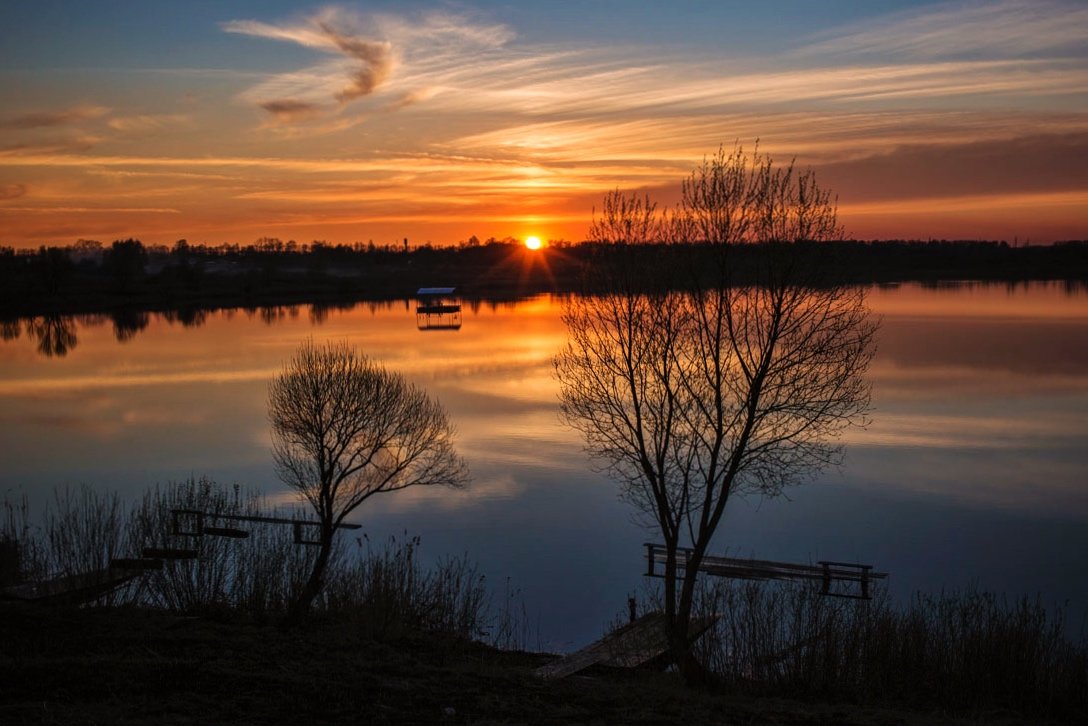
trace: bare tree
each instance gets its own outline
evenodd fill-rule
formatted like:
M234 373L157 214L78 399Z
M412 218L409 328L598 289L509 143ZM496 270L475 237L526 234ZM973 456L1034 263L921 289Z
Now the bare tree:
M400 375L387 370L344 343L330 343L318 348L311 340L304 343L270 384L268 399L276 471L282 480L305 497L320 519L319 551L310 575L288 617L295 621L306 613L323 586L323 577L332 549L335 530L349 514L371 496L419 485L464 486L468 481L466 465L454 450L452 427L442 406Z
M682 201L674 211L659 213L651 202L616 191L606 197L603 216L595 220L591 236L600 242L681 242L692 251L692 263L683 288L659 284L662 266L609 266L607 274L628 276L612 283L606 296L571 298L563 314L569 331L568 345L555 359L564 419L584 434L589 452L620 482L622 496L636 506L660 532L665 544L664 604L674 659L684 667L689 666L689 633L697 571L733 494L774 495L840 460L842 450L835 440L848 425L862 423L869 403L869 386L863 375L871 358L875 324L867 313L863 288L827 284L819 242L841 236L831 196L816 185L814 175L774 165L768 157L736 148L705 161L684 183ZM681 576L676 553L682 545L692 549ZM644 238L631 239L632 229Z

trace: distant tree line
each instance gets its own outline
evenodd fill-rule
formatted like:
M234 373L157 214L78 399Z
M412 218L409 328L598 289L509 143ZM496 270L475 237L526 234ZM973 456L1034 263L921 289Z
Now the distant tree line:
M0 312L10 315L111 310L119 305L159 309L181 305L234 306L407 297L420 286L449 285L470 296L503 296L584 289L584 281L616 255L659 260L664 242L610 247L598 243L552 240L543 252L530 252L515 238L481 240L474 235L454 246L358 243L348 245L261 238L250 244L195 245L182 238L171 245L146 245L136 239L115 240L109 245L82 239L70 246L41 246L34 250L0 246ZM1019 246L1000 241L938 240L791 242L797 255L805 255L814 243L834 250L836 280L861 284L909 281L972 280L1088 280L1088 240L1063 241L1047 246ZM697 259L706 242L667 245L677 261ZM734 279L744 283L743 267L757 264L761 249L740 249L733 262L739 269Z

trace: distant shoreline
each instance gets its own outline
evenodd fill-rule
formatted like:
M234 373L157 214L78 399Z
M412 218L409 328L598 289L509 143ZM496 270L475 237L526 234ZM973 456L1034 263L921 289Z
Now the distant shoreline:
M247 308L309 304L340 306L360 302L408 299L421 287L439 285L455 287L458 297L488 301L514 300L542 293L594 292L601 277L596 266L609 264L621 255L650 270L661 270L664 276L685 265L697 270L710 248L705 245L633 245L611 249L589 243L557 245L536 253L510 241L454 248L397 249L308 246L289 251L259 246L145 248L134 239L91 251L59 247L19 253L9 248L0 249L0 319L11 319L31 316ZM851 284L969 281L1003 283L1058 281L1088 284L1088 241L1018 248L999 242L841 242L795 245L798 255L831 255L829 282ZM745 269L763 253L753 246L734 252L738 284L745 284Z

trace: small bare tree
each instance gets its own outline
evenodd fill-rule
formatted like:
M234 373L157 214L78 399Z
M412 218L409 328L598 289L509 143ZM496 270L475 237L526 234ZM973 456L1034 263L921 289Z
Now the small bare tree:
M307 612L323 586L323 577L333 548L333 533L349 514L371 496L419 485L464 486L468 480L466 465L454 450L452 427L442 406L400 375L385 369L344 343L331 343L318 347L310 340L304 343L269 385L268 403L276 471L282 480L306 498L320 521L319 550L310 575L289 612L289 621L298 620Z
M774 165L768 157L736 148L706 161L684 182L682 202L675 211L659 213L650 201L618 192L609 194L590 234L601 243L676 242L691 250L693 263L682 288L661 284L664 265L607 265L607 274L620 276L603 296L571 298L563 315L569 331L568 345L555 359L564 419L584 434L589 452L621 483L622 496L647 515L665 541L664 603L673 656L682 667L689 665L689 630L698 569L733 494L755 493L772 496L841 459L836 439L845 427L862 421L869 402L869 387L863 375L871 358L874 330L861 288L828 284L817 242L841 236L830 194L818 188L812 174ZM681 576L676 556L681 545L692 548Z

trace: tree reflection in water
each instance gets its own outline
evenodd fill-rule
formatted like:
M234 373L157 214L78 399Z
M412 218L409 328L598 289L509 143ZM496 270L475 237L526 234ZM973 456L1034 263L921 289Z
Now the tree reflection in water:
M126 342L131 339L139 332L143 330L149 325L150 319L149 313L142 311L130 309L121 309L114 312L112 316L115 337L118 342Z
M27 323L27 334L36 339L38 352L47 357L63 357L71 350L75 348L78 342L75 330L74 320L71 316L49 315L30 319Z
M128 308L114 310L110 313L89 313L77 315L62 315L56 314L4 320L0 321L0 341L17 341L24 331L28 337L35 341L38 353L47 357L62 357L75 348L79 342L77 328L92 328L104 325L108 322L112 324L115 339L119 342L127 342L149 326L153 318L157 316L172 324L178 323L187 328L203 326L209 315L209 310L189 306L155 313ZM292 316L298 315L296 310Z
M17 340L20 336L22 327L19 320L4 320L0 322L0 338L6 341Z

